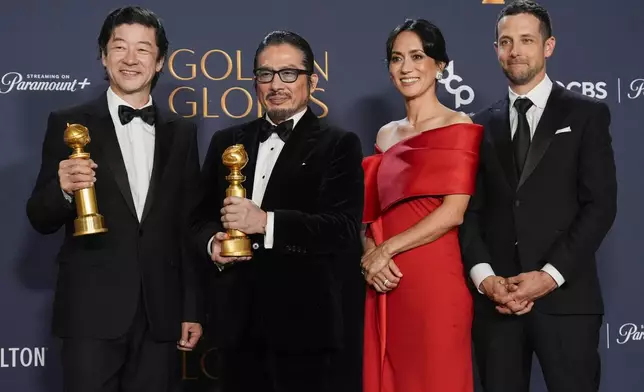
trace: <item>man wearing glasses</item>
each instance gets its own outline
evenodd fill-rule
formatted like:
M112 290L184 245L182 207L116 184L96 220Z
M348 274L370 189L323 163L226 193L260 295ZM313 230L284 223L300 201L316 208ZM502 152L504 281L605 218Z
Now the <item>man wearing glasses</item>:
M203 168L201 201L194 215L193 226L198 251L216 266L210 287L212 337L222 353L221 381L224 392L243 391L282 392L359 390L360 368L359 354L363 296L359 267L362 248L360 234L363 205L363 180L361 142L355 134L329 125L318 119L308 106L311 91L315 89L319 77L313 72L314 56L307 41L293 32L277 31L267 35L257 49L254 60L255 90L266 116L251 122L216 132L212 138ZM247 198L226 197L228 169L221 163L224 149L234 144L244 144L249 160L243 171ZM220 252L227 228L240 230L251 238L253 256L244 258L221 257Z

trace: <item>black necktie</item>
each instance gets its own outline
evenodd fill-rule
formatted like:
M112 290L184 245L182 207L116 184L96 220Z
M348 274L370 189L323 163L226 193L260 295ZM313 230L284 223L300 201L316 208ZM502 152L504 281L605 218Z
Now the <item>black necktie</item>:
M282 141L286 142L291 133L293 129L293 125L294 121L292 119L287 121L283 122L276 126L272 125L271 123L264 119L260 131L260 142L264 142L269 138L272 133L276 133Z
M532 101L526 98L519 98L514 102L514 106L518 114L518 122L516 131L513 139L514 155L516 168L518 176L520 177L527 157L531 141L530 134L530 129L526 114L529 108L533 105Z
M118 114L122 125L129 123L135 117L139 116L142 120L150 125L154 125L155 119L155 110L153 105L148 106L141 109L134 109L128 106L120 105L118 108Z

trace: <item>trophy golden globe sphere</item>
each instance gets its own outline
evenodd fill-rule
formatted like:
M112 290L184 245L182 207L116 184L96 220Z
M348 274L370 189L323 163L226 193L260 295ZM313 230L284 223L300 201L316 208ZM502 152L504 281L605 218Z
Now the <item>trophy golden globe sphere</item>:
M77 213L77 217L74 221L75 230L73 236L79 236L106 232L109 230L105 227L104 218L98 211L94 185L93 184L88 187L74 191L74 196ZM64 134L64 142L73 150L69 158L74 159L89 159L90 154L84 151L84 147L91 141L87 127L80 124L67 124Z
M69 158L89 158L89 154L84 152L83 149L91 140L88 129L84 126L79 124L71 124L67 123L67 127L64 133L64 140L67 145L68 146L73 149L73 154Z
M226 190L226 197L236 196L235 197L245 198L246 194L245 190L241 184L246 178L241 172L248 162L248 156L243 144L235 144L227 148L222 155L222 163L231 170L229 174L225 178L230 184ZM250 239L242 231L231 229L227 229L228 238L222 242L220 255L224 257L246 257L252 255Z
M222 161L225 166L231 169L235 168L239 170L243 169L246 165L248 161L248 156L244 146L240 144L236 144L227 148L224 152L222 156Z

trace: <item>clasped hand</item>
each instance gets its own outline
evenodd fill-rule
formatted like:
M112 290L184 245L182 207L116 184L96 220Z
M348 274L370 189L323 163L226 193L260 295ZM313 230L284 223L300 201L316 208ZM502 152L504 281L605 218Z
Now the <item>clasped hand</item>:
M479 288L489 299L496 303L496 310L500 313L505 314L524 315L531 311L534 305L534 301L546 295L555 289L557 285L553 278L547 273L543 271L531 271L507 278L499 276L489 276L482 282Z
M362 272L367 283L373 287L377 291L381 293L386 293L396 288L403 276L399 269L393 260L391 255L382 244L365 251L361 261Z

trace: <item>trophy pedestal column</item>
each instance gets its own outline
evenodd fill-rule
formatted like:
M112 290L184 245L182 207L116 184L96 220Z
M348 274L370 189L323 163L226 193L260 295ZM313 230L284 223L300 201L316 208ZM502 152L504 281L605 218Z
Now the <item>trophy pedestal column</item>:
M248 163L248 156L242 144L237 144L227 148L222 155L223 164L231 170L230 174L225 178L230 184L226 191L226 196L229 197L233 196L241 198L245 198L246 194L245 190L241 184L246 178L242 175L241 170ZM220 255L224 257L247 257L252 256L251 243L249 238L242 232L238 230L230 229L227 232L229 238L222 241Z
M79 217L74 220L74 227L75 231L73 236L79 236L100 233L106 232L108 231L105 227L103 215L98 214L91 215Z
M74 192L74 197L76 205L77 216L74 222L74 226L75 230L73 236L80 236L106 232L108 231L105 225L103 216L98 213L95 189L93 184L86 188L80 189ZM79 124L67 124L64 136L65 143L74 151L68 158L75 159L89 159L90 155L82 149L90 142L89 132L87 128Z
M251 246L250 239L246 237L235 237L222 241L222 248L220 254L225 257L243 257L252 256Z

